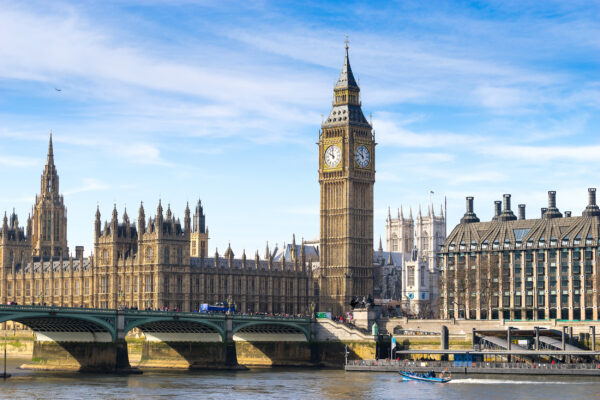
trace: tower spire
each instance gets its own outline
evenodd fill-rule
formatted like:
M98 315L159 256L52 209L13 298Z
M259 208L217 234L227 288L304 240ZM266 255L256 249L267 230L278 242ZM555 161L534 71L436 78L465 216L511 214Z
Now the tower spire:
M54 165L53 151L52 132L50 129L49 141L47 157L47 165Z
M344 64L341 72L335 87L337 89L346 88L350 88L359 89L358 85L353 75L349 60L349 45L348 47L349 41L346 35L345 46L345 55Z

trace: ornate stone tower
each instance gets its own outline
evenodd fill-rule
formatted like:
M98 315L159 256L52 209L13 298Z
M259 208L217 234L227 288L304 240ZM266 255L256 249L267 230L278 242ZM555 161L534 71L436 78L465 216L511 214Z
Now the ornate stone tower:
M405 261L411 258L410 257L415 245L414 240L415 232L414 221L412 213L412 209L410 209L409 217L405 219L402 207L398 210L397 218L392 218L390 209L388 207L388 215L386 221L386 251L399 252L403 253Z
M334 88L333 109L322 125L319 140L320 225L320 310L338 314L350 308L349 304L353 296L366 297L373 294L373 188L375 180L375 143L372 128L363 115L359 94L360 90L351 71L346 41L344 64L339 78Z
M190 257L206 257L208 253L208 229L205 225L205 215L203 211L202 201L198 200L193 218L193 226L191 230L190 251Z
M36 196L36 202L33 212L33 229L32 252L34 257L68 257L67 236L67 221L66 210L63 200L63 196L59 194L59 179L54 162L52 138L52 133L50 137L46 164L41 179L41 192L39 196Z

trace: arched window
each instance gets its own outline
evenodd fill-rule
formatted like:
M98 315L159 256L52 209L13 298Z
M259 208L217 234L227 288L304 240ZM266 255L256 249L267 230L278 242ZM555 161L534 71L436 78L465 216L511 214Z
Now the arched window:
M177 249L177 262L179 265L183 264L183 252L181 247L180 247L178 248Z
M170 254L169 249L167 246L164 250L164 263L167 264L170 262Z

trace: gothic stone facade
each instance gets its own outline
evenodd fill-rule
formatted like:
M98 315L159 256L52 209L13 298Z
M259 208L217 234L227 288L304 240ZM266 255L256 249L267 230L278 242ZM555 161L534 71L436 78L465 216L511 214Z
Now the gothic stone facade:
M350 308L350 302L353 296L365 297L373 295L373 189L375 178L375 143L371 125L363 115L359 94L360 90L352 73L346 45L345 61L340 76L334 88L333 105L331 113L323 123L319 135L320 232L320 264L318 282L320 297L319 309L323 311L330 311L337 315Z
M548 192L548 207L542 209L541 219L525 219L525 205L519 205L519 217L515 216L510 205L511 195L504 195L504 208L496 201L494 219L489 222L480 222L473 210L473 197L467 197L467 209L464 216L448 237L439 255L440 266L442 273L442 299L441 314L445 318L490 319L531 319L598 320L599 294L600 285L598 272L600 215L600 209L596 204L596 192L592 187L588 192L588 205L580 216L573 216L567 210L563 216L556 206L556 192Z
M70 257L67 245L67 221L63 198L59 193L59 184L50 137L47 161L41 180L41 192L33 209L33 218L28 218L26 228L20 227L14 212L9 219L5 214L0 235L0 303L15 302L22 304L51 304L61 306L115 308L120 307L157 308L165 306L185 311L198 310L201 303L233 302L241 312L308 313L313 300L312 269L304 257L303 246L293 252L291 261L274 262L272 257L247 259L244 253L240 259L235 259L230 246L222 257L216 251L213 258L207 255L208 237L202 205L198 201L192 223L189 207L186 207L183 224L173 216L169 206L164 216L160 201L155 216L146 221L144 207L140 205L137 223L130 221L126 211L119 222L116 206L109 221L102 228L100 210L96 211L94 253L93 257L83 257L83 247L76 246L76 257Z
M423 215L419 206L416 222L410 208L409 217L405 217L402 208L398 209L397 217L393 219L389 207L386 222L386 240L387 250L391 252L398 252L402 261L400 277L402 290L401 299L404 313L424 317L432 317L437 316L439 309L439 275L437 265L437 252L442 246L446 237L446 226L444 212L441 207L437 216L434 210L434 206L430 204L426 215Z

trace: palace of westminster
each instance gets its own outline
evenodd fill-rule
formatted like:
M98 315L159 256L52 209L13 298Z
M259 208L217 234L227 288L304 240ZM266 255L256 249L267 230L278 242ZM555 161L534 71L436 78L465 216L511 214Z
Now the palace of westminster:
M373 190L375 179L375 135L361 108L360 89L351 71L347 44L344 65L334 89L332 110L319 129L320 238L317 242L296 244L296 239L279 251L266 250L264 255L235 257L229 246L223 255L207 253L209 236L202 204L198 201L193 213L187 205L182 222L159 202L154 216L147 217L142 203L134 223L124 210L120 220L115 206L109 221L103 222L98 208L95 216L93 253L85 258L83 246L75 246L75 257L70 256L67 240L67 217L54 158L51 135L40 191L24 228L15 213L4 215L0 232L0 303L45 304L74 307L175 309L196 312L205 303L232 302L240 312L307 314L315 309L341 315L358 298L400 301L411 314L426 317L481 319L599 319L600 208L596 204L595 189L589 189L588 205L580 217L558 211L555 192L549 192L549 203L538 219L525 219L525 205L519 205L518 218L511 209L510 194L495 204L495 216L491 222L480 222L473 209L473 198L468 196L466 213L446 239L446 216L443 209L436 216L432 204L424 217L419 209L415 225L411 210L408 219L400 209L395 219L388 210L386 222L386 248L373 249Z
M151 308L167 307L184 311L199 310L201 302L213 304L229 300L242 310L251 312L306 313L313 298L313 286L310 265L304 259L304 246L297 246L291 261L274 262L272 255L235 258L230 247L221 257L218 253L208 256L208 231L205 226L205 216L200 202L196 205L193 217L188 205L185 210L183 223L173 215L169 206L165 212L159 200L155 216L147 218L142 204L139 208L137 222L132 224L125 210L120 221L115 207L111 219L102 225L100 211L96 211L94 229L94 255L84 259L82 247L76 246L75 257L68 257L66 208L59 190L59 178L54 162L52 140L51 136L46 165L41 180L41 194L37 196L32 218L28 218L26 228L20 227L17 215L4 216L0 246L1 273L0 304L13 301L19 304L51 304L60 306L113 308L122 307Z

